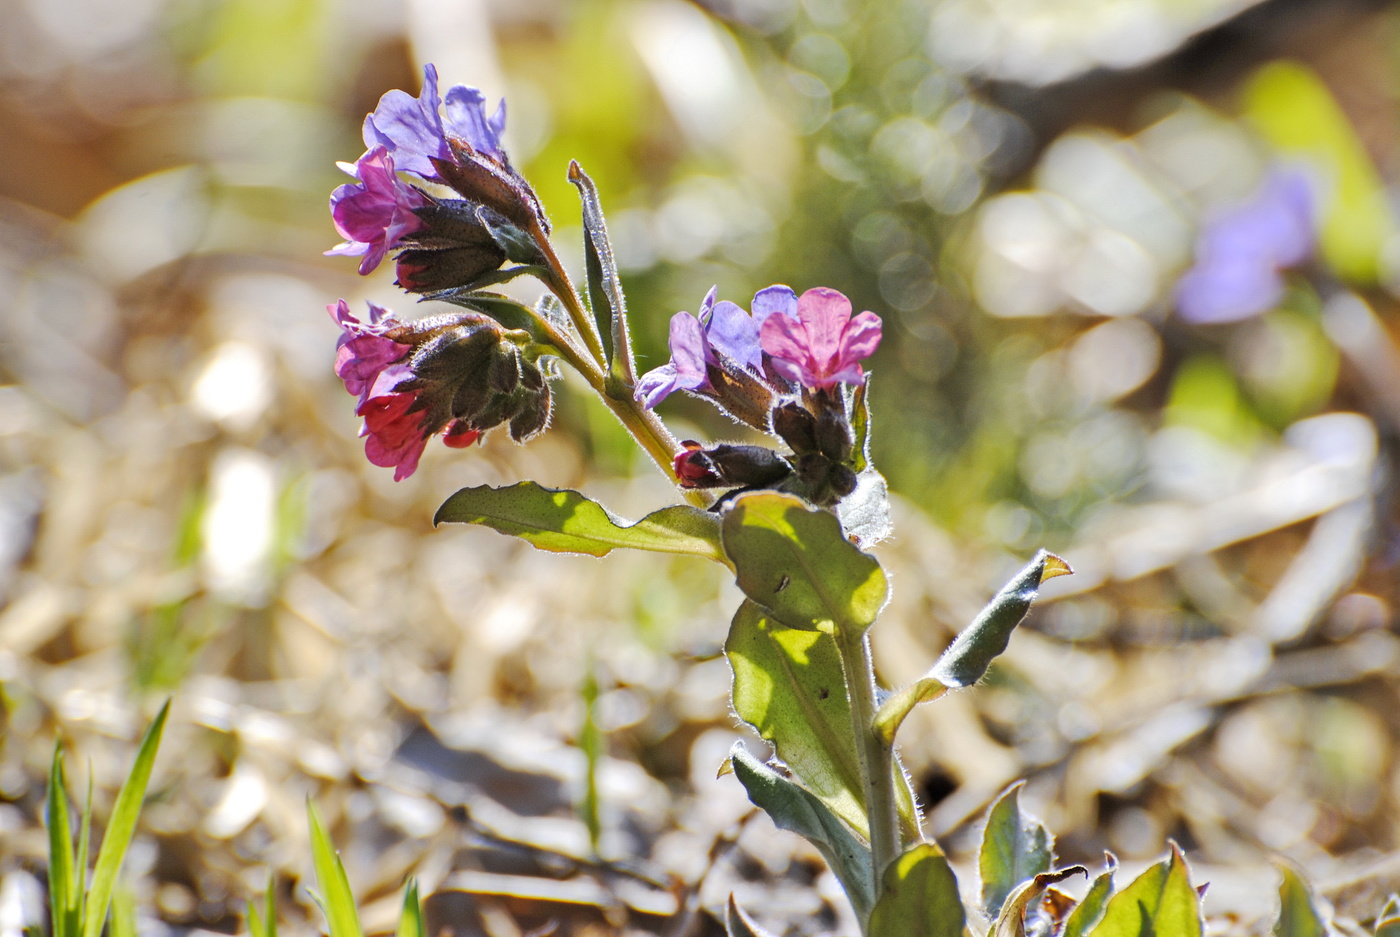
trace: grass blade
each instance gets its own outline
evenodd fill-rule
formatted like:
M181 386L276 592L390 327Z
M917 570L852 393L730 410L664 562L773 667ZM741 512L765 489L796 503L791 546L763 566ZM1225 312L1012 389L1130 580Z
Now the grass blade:
M426 937L421 904L416 879L410 878L407 885L403 907L396 933L396 937Z
M170 707L168 699L144 736L131 771L119 793L98 854L91 885L83 912L82 937L100 937L120 867L133 835Z
M88 865L90 842L93 796L93 771L89 761L87 791L81 821L74 880L70 906L75 910L74 937L79 934L84 917L88 893Z
M308 816L315 874L322 893L319 900L328 925L330 937L363 937L354 900L343 864L338 857L313 805L308 800Z
M135 900L130 888L123 886L115 889L112 904L112 919L108 937L138 937L136 922Z
M72 836L62 758L61 742L56 744L49 778L45 819L49 838L49 861L48 874L53 937L77 937L78 922L74 913L75 906L72 900L75 892Z

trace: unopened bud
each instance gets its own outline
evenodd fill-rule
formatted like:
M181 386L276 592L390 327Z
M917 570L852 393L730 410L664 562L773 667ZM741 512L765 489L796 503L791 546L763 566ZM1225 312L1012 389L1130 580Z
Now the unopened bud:
M817 419L797 401L789 400L780 404L773 409L770 416L773 431L799 456L818 451L817 436Z
M768 486L776 483L792 473L789 463L772 450L764 447L748 445L718 444L705 450L695 441L685 441L686 449L675 457L674 464L675 472L682 487L693 488Z
M854 444L854 434L843 412L828 408L823 409L816 423L816 443L819 451L834 462L844 463L850 458Z
M521 384L522 370L519 349L509 342L500 342L494 351L488 370L488 382L492 389L500 393L510 394Z

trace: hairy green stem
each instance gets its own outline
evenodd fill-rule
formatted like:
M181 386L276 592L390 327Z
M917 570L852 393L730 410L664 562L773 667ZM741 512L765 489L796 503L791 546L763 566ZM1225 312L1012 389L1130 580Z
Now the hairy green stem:
M608 365L606 354L594 320L585 308L575 287L554 250L550 241L536 224L535 239L545 256L548 275L543 281L565 307L571 321L600 368L605 370Z
M883 742L873 725L876 708L876 688L870 646L866 635L837 632L836 637L848 689L853 725L869 823L875 894L879 894L884 870L901 853L900 825L895 786L893 748Z

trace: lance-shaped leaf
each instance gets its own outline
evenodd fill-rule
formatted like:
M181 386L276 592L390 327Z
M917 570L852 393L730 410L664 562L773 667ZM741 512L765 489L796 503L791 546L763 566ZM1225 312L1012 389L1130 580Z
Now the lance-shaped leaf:
M809 506L795 496L758 491L736 499L726 511L720 530L723 550L733 563L738 584L748 597L770 611L779 622L791 628L860 635L872 624L888 596L887 580L878 562L848 541L835 515Z
M444 502L434 517L434 523L466 523L487 526L501 533L517 536L542 550L602 556L619 547L667 553L701 556L725 562L719 543L719 521L713 514L682 504L661 509L632 524L615 517L603 507L576 491L545 488L533 482L523 482L504 488L481 486L461 489Z
M883 877L880 895L871 916L868 932L873 937L962 937L965 916L955 876L945 857L935 844L921 843L912 847L887 867Z
M916 705L937 699L946 689L967 686L981 678L991 661L1005 650L1011 634L1028 612L1044 580L1072 573L1070 567L1061 558L1042 550L1013 580L1004 587L965 630L960 633L927 674L892 695L880 708L874 720L875 729L887 744L892 742L900 725Z
M993 659L1005 650L1012 632L1028 613L1043 580L1072 573L1070 566L1059 557L1042 550L1038 552L1031 562L997 594L972 623L962 631L935 664L930 675L949 687L968 686L980 679Z
M1026 937L1025 912L1030 903L1041 895L1048 886L1075 875L1088 873L1084 866L1073 866L1064 869L1035 875L1031 879L1020 884L1004 901L997 915L992 931L992 937Z
M104 925L117 876L134 833L170 706L168 699L143 737L130 773L120 789L95 862L91 886L84 903L82 937L100 937Z
M1171 855L1165 860L1150 867L1129 885L1109 900L1102 919L1090 933L1092 937L1202 937L1202 927L1199 895L1190 882L1185 861L1177 847L1173 843Z
M1272 930L1275 937L1327 937L1329 931L1317 909L1309 886L1296 869L1285 863L1279 863L1278 867L1282 875L1280 890L1280 912Z
M610 374L630 388L635 382L635 367L630 341L625 301L596 186L574 160L568 169L568 179L578 188L582 204L589 303L603 341Z
M979 857L982 908L988 918L995 920L1005 900L1018 886L1049 871L1053 858L1052 836L1039 820L1023 811L1019 804L1019 794L1025 782L1016 782L1001 795L990 810L983 834Z
M854 440L851 467L858 474L870 466L870 417L868 403L868 391L871 378L868 374L865 382L852 388L849 393L848 408Z
M732 893L731 894L726 909L725 926L728 937L777 937L774 934L756 923L738 904Z
M822 801L809 791L765 765L746 750L742 742L736 742L731 752L731 760L735 775L744 786L752 802L765 811L779 828L798 833L817 847L841 883L859 919L868 920L875 899L872 861L869 847Z
M1116 859L1111 854L1106 853L1107 870L1096 877L1085 896L1075 907L1067 919L1059 937L1083 937L1102 919L1106 906L1114 891L1114 875L1117 865Z

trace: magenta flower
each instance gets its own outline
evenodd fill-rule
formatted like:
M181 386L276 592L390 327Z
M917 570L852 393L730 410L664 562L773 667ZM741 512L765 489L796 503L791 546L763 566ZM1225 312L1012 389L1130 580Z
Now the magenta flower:
M758 337L758 323L740 307L729 301L716 302L717 287L712 287L702 302L698 316L685 312L677 312L670 321L669 345L672 355L671 360L647 373L637 383L635 397L651 409L676 389L700 391L711 388L708 370L710 366L722 367L725 361L750 370L755 375L762 374L762 360Z
M394 159L384 147L375 147L364 154L355 165L353 175L360 181L339 186L330 197L330 209L336 229L347 241L324 253L328 255L362 256L358 271L364 276L374 270L388 252L399 246L400 242L425 226L414 210L429 205L431 200L417 189L401 181L396 175Z
M446 95L447 123L442 120L435 65L429 64L424 67L424 84L417 99L402 90L393 90L382 96L374 112L366 117L363 127L363 139L368 148L383 147L396 159L399 169L431 180L440 177L432 160L452 161L454 157L448 141L448 133L471 145L473 149L503 163L506 159L499 143L505 122L505 104L502 99L493 117L485 118L484 97L477 89L461 85L453 86Z
M355 412L365 420L359 435L364 436L366 457L373 465L395 468L394 481L400 481L412 475L416 469L431 432L424 432L425 412L417 406L419 391L400 393L393 391L396 386L414 378L414 371L406 365L392 365L381 372Z
M807 290L796 302L795 317L784 307L780 315L766 314L760 332L762 350L770 356L773 369L781 375L811 389L825 389L841 383L862 384L865 378L859 362L873 353L879 345L883 328L880 318L867 310L852 318L852 307L848 298L836 290L821 287Z
M363 323L350 312L348 303L342 299L336 305L326 307L343 332L338 341L334 371L343 380L347 392L359 396L361 405L367 398L370 390L387 367L402 360L412 352L412 346L393 341L382 334L385 330L402 325L389 312L373 303L369 303L369 323Z

